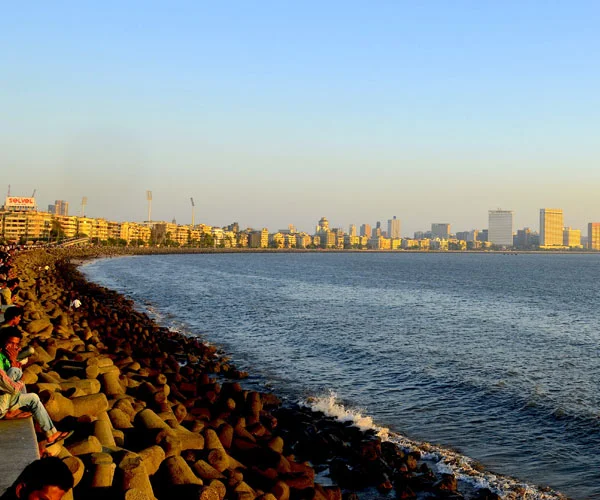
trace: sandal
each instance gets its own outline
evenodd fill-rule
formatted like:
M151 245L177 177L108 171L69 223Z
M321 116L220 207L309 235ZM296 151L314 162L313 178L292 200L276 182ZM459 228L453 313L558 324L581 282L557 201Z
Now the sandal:
M18 410L13 410L6 412L5 416L3 418L7 420L16 419L21 419L28 418L32 416L32 412L23 411L16 409Z
M66 439L72 435L74 431L65 431L61 432L57 432L53 437L53 439L48 438L47 442L46 440L46 445L49 446L61 440L62 440Z

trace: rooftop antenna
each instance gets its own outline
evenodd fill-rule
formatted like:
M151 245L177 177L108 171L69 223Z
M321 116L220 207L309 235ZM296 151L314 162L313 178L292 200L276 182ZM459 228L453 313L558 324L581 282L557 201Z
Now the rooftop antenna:
M191 204L192 208L192 219L191 224L193 228L194 226L195 219L194 215L195 209L195 204L193 198L194 197L190 197Z
M146 192L146 196L148 203L148 222L152 221L151 220L151 214L152 196L152 191L147 190L149 191Z
M88 198L85 196L82 198L81 205L81 211L82 217L85 217L85 209L87 205Z

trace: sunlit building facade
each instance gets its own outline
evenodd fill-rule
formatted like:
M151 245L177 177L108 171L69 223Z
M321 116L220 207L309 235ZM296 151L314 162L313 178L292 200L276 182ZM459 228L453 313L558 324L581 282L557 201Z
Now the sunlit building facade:
M570 248L582 248L581 241L581 230L575 229L570 228L572 227L567 227L563 229L563 245Z
M550 208L542 208L540 211L540 248L563 247L563 213L562 209Z
M589 222L588 225L588 249L593 250L600 250L600 222Z
M393 218L388 220L388 229L387 234L388 238L395 239L401 238L401 221L394 216Z

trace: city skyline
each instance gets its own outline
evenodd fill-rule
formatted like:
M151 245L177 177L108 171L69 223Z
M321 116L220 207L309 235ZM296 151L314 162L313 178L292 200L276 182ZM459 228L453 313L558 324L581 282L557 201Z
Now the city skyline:
M454 232L487 227L488 211L499 207L514 212L514 227L538 228L539 207L562 206L565 225L584 230L590 221L600 220L600 200L596 195L600 174L596 166L600 151L595 132L600 126L597 109L600 69L588 59L600 46L595 24L600 5L590 1L561 4L505 2L500 5L434 2L414 5L380 2L368 6L350 2L252 5L236 2L227 5L178 2L171 6L106 1L101 4L6 5L5 16L15 21L6 26L5 84L0 89L4 117L0 124L0 169L14 196L28 196L37 188L41 208L62 198L76 214L82 197L88 197L88 216L140 221L146 217L145 191L152 190L155 219L191 222L190 196L196 201L196 219L223 226L235 220L246 226L286 227L289 222L308 232L324 213L335 227L383 223L397 214L404 234L428 229L432 222L450 221Z
M584 230L564 225L563 210L559 208L540 208L539 213L539 231L526 227L514 229L513 223L514 211L497 209L488 211L488 228L476 228L466 231L453 231L451 223L431 222L431 229L427 231L418 230L411 235L401 232L401 220L395 216L387 221L387 231L380 221L375 221L375 228L366 223L361 225L359 231L356 224L350 224L346 232L342 226L331 226L326 216L321 217L314 229L314 236L324 238L326 248L339 245L338 237L364 237L376 239L382 238L390 243L378 242L380 250L395 240L404 240L401 245L410 246L413 240L449 241L454 240L467 242L484 241L501 248L515 246L528 249L538 246L542 249L580 248L582 240L593 249L600 248L597 227L600 223L590 222L587 226L587 236ZM0 217L8 216L0 225L3 236L24 237L29 233L35 238L48 231L51 216L61 216L60 225L73 234L79 233L80 225L86 228L83 233L89 236L88 225L97 236L111 230L114 234L122 224L126 227L142 227L149 228L156 225L173 228L177 233L180 229L188 234L188 238L193 239L190 233L216 228L218 233L222 235L224 230L235 234L241 230L262 235L258 239L270 238L275 234L301 234L308 235L312 233L297 228L295 224L288 224L286 229L275 229L261 225L253 227L240 225L238 221L222 226L214 226L203 221L194 224L195 202L190 198L192 209L192 224L151 218L152 192L146 191L148 216L145 221L130 221L110 220L105 217L90 217L85 212L87 197L82 198L80 215L68 215L68 201L58 199L45 210L38 206L35 197L7 197L0 211ZM178 235L183 243L186 237ZM366 244L367 240L361 240L360 245ZM392 250L400 243L395 242Z
M382 232L389 233L391 220L401 228L400 236L411 237L416 232L424 232L431 231L436 234L435 226L448 226L446 234L454 234L467 231L489 229L492 213L510 213L511 225L514 235L517 229L530 229L537 232L542 229L542 212L550 209L536 208L536 221L530 225L519 225L514 222L514 211L497 208L487 210L486 224L478 227L454 228L454 222L428 222L423 226L410 231L405 229L405 219L393 215L391 219L384 217L376 220L365 222L359 222L351 221L345 225L332 221L326 216L320 216L327 219L332 228L339 228L347 231L350 226L354 225L358 234L371 234L373 228L379 223ZM310 233L314 227L314 222L305 228L288 220L278 225L271 225L259 223L255 225L240 223L240 218L236 217L221 224L212 224L201 217L196 219L196 223L202 223L217 226L227 226L234 220L239 223L240 227L253 228L283 228L292 225L302 232ZM148 217L144 217L135 219L123 217L108 217L102 214L98 215L91 214L87 209L88 198L83 196L79 203L72 203L70 215L77 216L83 215L81 210L85 209L85 215L94 218L103 218L117 221L140 222L148 221ZM192 217L196 217L196 204L192 202L188 209L188 216L190 220L179 220L175 217L171 218L165 218L153 211L154 216L151 220L155 222L161 221L168 222L175 220L182 225L190 225ZM564 210L559 208L561 215L562 224L559 224L555 227L578 229L585 233L589 223L594 219L589 219L580 227L567 224L568 217L564 217ZM44 212L53 212L55 204L49 203L46 210L44 203L34 198L15 195L13 192L12 197L30 200L34 199L38 210ZM152 197L152 191L146 191L144 199L144 216L149 214L148 196ZM54 200L64 210L69 211L69 200ZM413 227L409 219L408 227ZM68 215L63 211L61 215Z

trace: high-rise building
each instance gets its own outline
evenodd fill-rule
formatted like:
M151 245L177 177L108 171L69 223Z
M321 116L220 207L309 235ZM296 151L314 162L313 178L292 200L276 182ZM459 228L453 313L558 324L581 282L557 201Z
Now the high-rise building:
M48 204L48 212L55 215L64 216L68 216L68 202L61 200L55 200L55 204Z
M432 223L431 228L432 238L448 239L450 235L450 223Z
M360 236L364 236L371 237L371 226L368 224L362 224L360 227Z
M351 224L349 227L349 236L354 237L358 236L357 235L356 225L355 224Z
M540 247L544 248L551 247L563 247L563 213L562 209L546 208L542 208L540 211Z
M506 247L513 247L513 211L507 210L488 210L488 219L489 223L488 228L488 241L495 245Z
M55 211L55 215L69 216L68 215L68 209L69 205L67 201L61 200L55 200L55 205L54 203Z
M570 248L582 248L581 241L581 230L577 229L572 229L571 227L563 228L563 245Z
M387 237L392 239L396 239L401 238L401 221L394 216L393 215L393 219L388 220L388 224Z
M592 222L588 224L588 249L593 250L600 250L600 222Z

